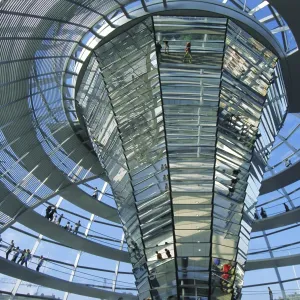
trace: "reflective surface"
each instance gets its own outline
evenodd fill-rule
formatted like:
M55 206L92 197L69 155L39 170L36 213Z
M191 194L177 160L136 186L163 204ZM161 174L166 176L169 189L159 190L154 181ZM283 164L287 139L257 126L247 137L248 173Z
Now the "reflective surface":
M220 18L170 17L155 16L147 19L98 48L91 60L83 81L86 85L78 95L78 102L86 123L96 151L111 182L128 243L140 298L165 299L196 299L200 298L223 299L239 298L243 277L256 199L268 153L258 154L271 144L285 114L285 103L280 102L281 110L274 108L280 104L267 95L269 86L277 83L280 70L276 65L277 59L270 51L229 20Z

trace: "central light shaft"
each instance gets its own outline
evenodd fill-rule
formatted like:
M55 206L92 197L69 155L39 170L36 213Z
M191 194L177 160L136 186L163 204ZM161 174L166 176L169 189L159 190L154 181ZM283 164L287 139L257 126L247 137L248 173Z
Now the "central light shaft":
M229 20L224 18L169 17L155 16L147 19L99 47L94 53L83 81L88 85L78 101L95 149L110 181L124 228L140 298L164 299L226 299L239 298L243 282L243 276L255 204L264 161L257 159L258 150L268 141L261 136L260 127L266 120L261 120L269 86L273 82L277 58L266 48Z

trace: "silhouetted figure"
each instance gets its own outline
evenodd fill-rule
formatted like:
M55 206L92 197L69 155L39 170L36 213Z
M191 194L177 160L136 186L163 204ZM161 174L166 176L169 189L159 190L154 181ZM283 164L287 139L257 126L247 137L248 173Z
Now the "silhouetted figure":
M52 221L53 221L54 214L57 212L56 209L55 205L54 207L52 207L51 211L49 213L49 220Z
M231 197L235 191L236 190L232 187L229 187L228 190L229 191L228 196Z
M21 263L24 258L26 253L26 249L25 248L22 252L21 256L17 262L19 265L20 261Z
M63 214L61 214L58 219L57 222L57 223L59 226L63 217Z
M74 233L75 234L77 235L79 228L81 225L80 220L75 224Z
M7 249L6 254L6 259L8 259L9 255L13 250L15 245L14 244L14 240L12 240L11 243Z
M165 191L168 191L169 187L167 182L165 185Z
M48 220L49 218L49 213L50 213L52 209L52 205L49 205L46 209L45 216Z
M284 205L286 212L290 211L290 210L289 206L285 203L282 205Z
M267 214L265 210L261 207L261 211L260 214L262 218L267 218Z
M237 170L233 170L233 175L236 176L241 172L238 168Z
M286 167L290 167L292 164L290 160L289 159L285 159L285 165Z
M93 193L92 197L93 197L97 199L98 197L98 191L97 187L95 187Z
M168 258L172 258L172 256L169 250L167 249L165 249L165 252Z
M70 222L66 222L68 223L64 226L64 230L65 228L68 232L70 228Z
M141 256L140 253L140 249L138 247L137 243L135 241L131 241L131 247L137 261L138 260L139 260Z
M164 49L166 54L169 54L169 42L165 40L164 43Z
M268 287L269 297L270 300L273 300L273 294L271 289L269 288L271 287Z
M162 259L162 254L157 251L156 252L157 260L162 260L163 258Z
M234 187L238 181L238 180L239 179L235 178L231 180L231 186Z
M19 248L18 246L14 251L15 251L15 252L12 259L11 260L12 262L16 262L17 259L20 253L22 252Z
M159 59L161 55L161 51L162 47L159 41L158 43L157 41L156 46L156 50L157 56Z
M41 256L37 265L36 271L39 272L40 269L44 262L44 258L45 257Z
M259 220L259 217L256 211L254 214L254 218L257 220Z

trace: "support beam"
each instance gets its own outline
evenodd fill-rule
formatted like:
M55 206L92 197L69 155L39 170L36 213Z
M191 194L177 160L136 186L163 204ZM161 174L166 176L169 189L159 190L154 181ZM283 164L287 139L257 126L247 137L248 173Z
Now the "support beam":
M279 173L267 179L262 181L262 184L260 190L260 195L263 195L269 193L273 191L287 186L299 180L300 168L300 162L299 162Z
M3 258L0 258L0 269L3 274L29 282L50 288L58 290L66 291L73 294L76 294L88 297L94 297L98 299L100 298L110 300L115 300L121 298L124 300L137 300L136 296L128 294L123 294L104 290L87 286L86 284L73 283L68 281L41 273L19 265Z
M252 227L252 232L256 232L264 230L268 230L277 228L293 224L299 222L300 222L300 208L296 208L288 212L285 212L274 216L259 220L253 222Z
M296 255L285 256L272 258L264 259L252 260L248 260L246 264L246 271L250 271L255 270L272 268L290 266L299 264L300 258L300 254L296 254Z

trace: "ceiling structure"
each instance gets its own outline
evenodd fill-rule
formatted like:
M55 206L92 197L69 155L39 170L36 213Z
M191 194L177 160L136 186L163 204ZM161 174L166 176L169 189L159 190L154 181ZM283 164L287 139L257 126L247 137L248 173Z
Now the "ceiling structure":
M237 254L245 256L248 250L233 246L239 239L232 243L233 252L224 254L212 247L211 241L227 226L219 215L218 206L221 202L232 223L234 218L247 223L234 207L225 205L228 189L234 178L222 170L225 161L235 154L228 150L232 144L243 143L230 131L239 130L240 120L228 120L228 111L231 104L236 109L241 103L239 93L249 93L251 109L238 109L247 119L252 144L258 138L253 159L254 169L250 169L253 182L257 189L270 153L273 140L284 119L287 103L289 112L298 112L296 72L299 62L297 20L293 12L297 7L288 11L277 1L195 1L78 1L72 0L39 2L0 1L1 31L1 182L2 198L0 210L1 231L4 232L33 209L37 209L45 202L59 195L85 210L117 223L116 210L102 203L94 204L78 186L96 178L106 180L111 184L128 243L134 242L142 249L158 242L158 251L164 250L163 240L172 245L171 253L177 257L162 267L160 273L169 272L170 278L163 275L154 279L149 275L156 270L154 247L141 254L128 249L133 264L142 258L148 266L134 274L141 280L137 288L147 294L151 286L153 299L159 295L181 295L185 293L220 296L214 282L217 271L212 271L213 258L237 261L235 274L231 274L235 289L228 289L228 295L234 294L242 286L243 260ZM102 88L96 96L106 95L106 125L116 122L116 142L119 148L110 149L108 156L103 157L103 145L98 140L107 140L111 134L101 122L101 115L91 111L88 119L80 97L94 88L92 74L99 76L97 83ZM197 210L201 212L206 227L201 234L202 249L193 233L181 242L183 214L192 219L197 217ZM183 15L191 16L194 21L181 19L185 35L193 40L194 62L178 63L185 44L180 40L181 28L173 23ZM145 96L143 102L132 103L135 110L149 108L149 115L141 119L124 105L135 92ZM161 60L156 57L155 42L172 36L176 42L171 45L172 56L162 53ZM202 208L182 207L182 194L189 198L193 192L201 193ZM135 49L121 66L116 57L124 58L117 49L121 37ZM125 185L114 187L115 169L106 173L115 164L129 176ZM189 278L185 257L190 257L194 270L200 270L201 278ZM239 145L246 152L238 153L240 166L251 157L251 146ZM251 199L246 200L250 220L253 215L255 199L259 193L251 191ZM148 166L140 176L129 171L138 167L137 161L148 161ZM180 107L182 99L199 102L198 113L187 106ZM234 191L241 196L247 187L247 182L239 178ZM198 150L195 161L184 158L191 147ZM151 195L157 195L152 205L145 191L146 185L152 186ZM181 128L176 118L179 113L187 123ZM167 228L157 242L154 237L160 228ZM277 56L280 62L275 69L276 78L272 83L272 70L276 66ZM125 34L136 29L139 33L133 38ZM185 287L184 280L193 280L193 287ZM114 74L119 68L135 72ZM126 113L136 120L134 125L125 118ZM120 204L119 195L127 199L126 206ZM129 187L127 198L123 194L126 183ZM189 252L201 249L201 256ZM199 165L200 175L191 166ZM140 24L148 24L146 28L137 30ZM136 219L129 220L132 212L136 213ZM194 146L185 136L192 140L198 140ZM165 287L158 289L155 280ZM143 178L157 172L161 175ZM292 178L296 180L298 172L293 172ZM201 280L199 293L196 280ZM263 116L259 125L259 115L262 111ZM258 80L257 71L264 76ZM174 90L179 99L174 101ZM130 95L126 85L133 89ZM161 182L155 187L153 180ZM169 15L178 16L173 21ZM148 79L140 78L147 73ZM293 155L298 156L294 146ZM144 141L145 133L150 137Z

